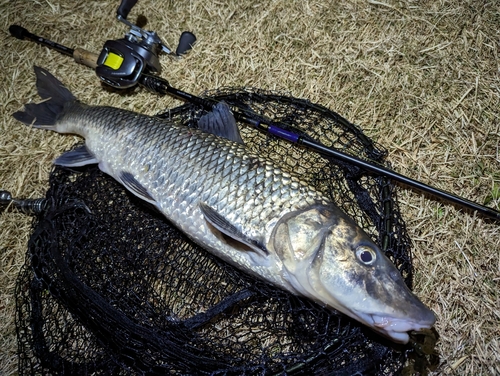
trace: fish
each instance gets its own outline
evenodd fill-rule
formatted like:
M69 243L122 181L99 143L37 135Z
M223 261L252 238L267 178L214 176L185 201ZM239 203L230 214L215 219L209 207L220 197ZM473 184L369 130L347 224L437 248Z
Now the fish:
M133 194L157 208L168 220L194 242L209 252L243 271L296 295L306 297L324 306L341 312L397 343L408 343L410 331L429 329L435 324L435 314L406 286L400 273L365 231L324 194L274 162L249 151L242 140L236 121L228 105L221 102L199 119L197 128L150 116L108 106L93 106L82 103L56 78L44 68L35 67L37 91L43 102L25 104L24 111L14 112L13 117L26 125L59 133L80 135L85 141L83 145L61 155L53 163L71 168L96 163L104 173L109 174Z

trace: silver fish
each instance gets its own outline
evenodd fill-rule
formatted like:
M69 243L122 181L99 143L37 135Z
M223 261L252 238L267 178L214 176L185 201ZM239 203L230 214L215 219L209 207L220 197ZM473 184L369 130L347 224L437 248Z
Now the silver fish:
M60 156L54 163L65 166L80 166L97 162L102 171L112 176L134 194L157 207L169 220L195 242L213 254L247 272L295 294L305 296L321 304L338 310L397 342L406 343L409 339L408 331L432 328L436 316L407 287L397 269L362 229L323 194L271 162L248 151L241 140L236 123L227 105L221 104L200 120L198 130L156 118L116 108L91 106L80 103L57 79L44 69L35 67L38 92L45 101L38 104L27 104L24 111L14 113L14 117L25 124L62 133L75 133L85 138L85 145Z

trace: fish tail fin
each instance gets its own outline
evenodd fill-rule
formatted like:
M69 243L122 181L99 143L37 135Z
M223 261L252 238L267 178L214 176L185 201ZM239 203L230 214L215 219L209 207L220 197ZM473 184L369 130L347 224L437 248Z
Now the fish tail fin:
M57 79L45 69L35 66L34 70L37 78L36 82L38 93L44 101L37 104L31 103L25 105L24 111L14 112L13 117L24 124L33 126L37 128L52 130L56 130L56 123L64 114L69 105L77 101L70 91Z

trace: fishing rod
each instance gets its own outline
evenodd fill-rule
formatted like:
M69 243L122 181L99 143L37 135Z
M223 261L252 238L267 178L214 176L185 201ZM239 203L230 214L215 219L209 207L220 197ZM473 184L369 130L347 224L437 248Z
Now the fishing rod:
M157 46L153 43L153 54L134 55L135 63L140 65L140 74L131 74L131 64L125 55L130 51L123 49L132 46L139 51L137 41L126 37L117 44L112 41L107 41L100 55L79 48L72 49L35 35L19 25L12 25L8 28L12 36L22 40L29 40L72 57L76 62L95 69L98 76L106 83L117 88L127 88L139 84L158 94L164 95L168 94L183 101L202 106L205 110L210 111L217 102L212 100L199 97L173 87L164 79L153 74L158 74L160 70L155 62L157 58ZM489 218L500 221L500 212L488 207L408 177L385 167L372 163L310 139L288 130L286 125L281 122L277 123L252 111L233 106L232 110L236 119L257 129L289 142L304 146L321 154L356 166L375 174L388 177L403 184L460 206L469 210L475 211ZM193 34L181 34L181 40L175 55L179 56L190 49L196 39ZM118 19L123 22L131 7L119 10L128 1L123 1L118 11ZM346 124L351 122L337 114L339 122ZM141 61L141 56L143 61L149 58L154 63ZM144 43L140 48L148 48ZM182 41L183 35L188 37ZM130 23L126 24L136 26Z
M243 109L237 107L233 112L236 119L264 132L293 143L307 147L323 155L337 159L351 164L378 175L382 175L409 186L472 210L476 211L490 218L500 221L500 212L488 207L418 181L396 172L387 168L367 161L327 146L317 141L311 140L300 135L283 128L280 123L275 123L271 120L247 110ZM173 87L169 85L168 81L158 77L145 75L140 84L160 94L168 94L184 101L203 106L207 110L211 110L213 106L216 102L195 96ZM349 122L338 114L337 116L345 122Z

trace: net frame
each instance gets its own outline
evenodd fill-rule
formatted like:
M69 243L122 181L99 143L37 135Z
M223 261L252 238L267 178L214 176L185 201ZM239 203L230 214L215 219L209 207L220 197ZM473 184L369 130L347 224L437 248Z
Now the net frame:
M56 167L51 174L47 198L52 204L34 223L25 263L17 282L17 313L16 324L19 341L19 374L73 374L78 375L139 374L288 375L325 374L391 375L400 373L415 350L407 346L396 346L349 318L247 276L214 257L188 240L162 217L94 166L72 170ZM315 153L240 124L242 137L248 148L299 174L301 178L326 193L368 233L394 263L410 288L412 283L412 268L409 238L397 203L396 188L388 179L370 175L356 167ZM287 129L331 147L383 165L386 151L367 137L360 128L323 106L280 93L248 88L221 88L203 95L269 118ZM194 127L205 111L191 103L157 114L161 118ZM87 212L74 202L84 202L92 212Z

